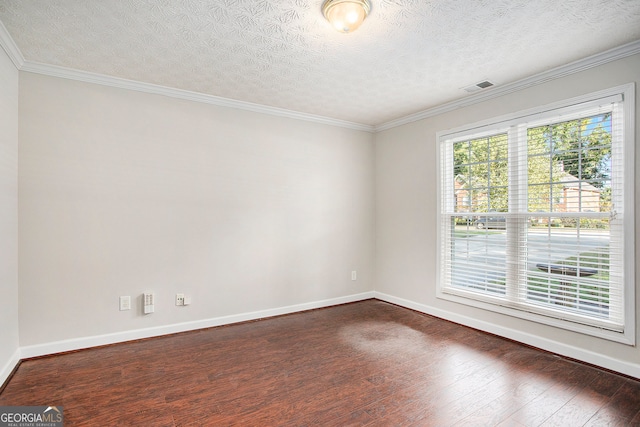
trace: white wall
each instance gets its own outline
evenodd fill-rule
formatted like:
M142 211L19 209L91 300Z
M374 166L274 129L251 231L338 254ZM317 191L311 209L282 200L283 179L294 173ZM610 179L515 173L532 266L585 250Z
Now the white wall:
M639 349L447 302L435 298L436 234L436 132L633 81L640 82L640 56L635 56L491 100L373 135L368 133L27 73L20 73L19 111L20 157L17 161L18 75L8 60L1 55L1 147L3 151L1 180L2 216L0 221L2 261L0 351L0 366L17 354L17 319L16 238L19 242L20 301L19 308L20 345L22 349L68 340L140 330L335 299L377 290L379 297L640 377ZM156 314L141 315L139 295L147 289L157 294ZM193 306L178 308L172 304L176 291L193 296ZM118 295L132 295L135 310L118 312ZM16 164L19 160L19 238L16 233ZM350 270L358 270L358 281L350 281Z
M18 71L2 49L0 49L0 297L0 385L4 382L19 358L18 349L18 195L18 177L17 173L18 161Z
M59 341L202 320L343 297L373 291L374 223L373 136L369 133L34 74L20 74L19 242L20 300L20 346L35 346ZM146 290L156 292L156 313L142 316L139 295ZM119 295L132 295L134 310L118 312ZM191 307L175 307L175 293L182 292L194 298ZM351 281L351 270L358 270L358 281Z
M550 327L442 300L436 298L436 259L437 255L436 228L438 209L436 202L436 132L464 125L627 83L640 81L640 55L636 55L494 99L382 132L375 135L377 248L376 257L376 290L382 297L424 311L527 342L531 344L640 377L640 349ZM636 173L636 213L640 210L640 173ZM636 119L636 143L640 142L640 120ZM640 241L640 222L636 219L636 246ZM636 308L640 310L640 289L636 293ZM636 86L636 99L640 92Z

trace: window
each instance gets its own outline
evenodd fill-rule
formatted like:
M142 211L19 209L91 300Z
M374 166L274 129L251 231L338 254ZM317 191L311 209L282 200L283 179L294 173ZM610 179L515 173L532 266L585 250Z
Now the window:
M452 131L438 134L440 163L439 174L439 297L634 345L634 200L633 85L629 85Z

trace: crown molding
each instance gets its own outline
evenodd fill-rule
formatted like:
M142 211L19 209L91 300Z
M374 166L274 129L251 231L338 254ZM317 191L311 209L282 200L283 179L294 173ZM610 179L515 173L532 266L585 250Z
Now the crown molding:
M270 106L241 101L190 91L94 73L53 65L27 61L2 22L0 20L0 46L4 49L16 68L22 71L91 83L101 85L159 95L218 106L232 108L286 118L300 120L372 133L375 126L306 113Z
M446 103L378 125L374 126L375 133L438 115L505 95L586 70L636 54L640 53L640 40L632 42L580 60L519 80L515 82L494 87L460 99Z
M640 53L640 40L635 41L609 50L508 84L492 87L484 91L405 116L374 126L280 108L247 102L179 89L83 71L58 66L26 61L21 52L2 23L0 21L0 44L18 70L68 79L165 96L223 107L239 109L259 113L374 133L379 132L472 105L586 70L636 54Z
M25 60L21 52L8 32L6 28L0 20L0 45L4 50L15 66L19 71L25 63Z
M22 71L62 78L112 87L159 95L218 106L238 109L276 116L312 122L361 131L374 132L373 126L321 116L275 107L241 101L196 92L147 83L78 70L47 64L25 61L19 69Z
M85 82L165 96L223 107L233 108L276 116L340 127L359 131L374 132L374 126L337 119L269 106L241 101L195 92L136 81L83 71L58 66L26 61L4 25L0 20L0 45L5 51L18 70L28 72Z

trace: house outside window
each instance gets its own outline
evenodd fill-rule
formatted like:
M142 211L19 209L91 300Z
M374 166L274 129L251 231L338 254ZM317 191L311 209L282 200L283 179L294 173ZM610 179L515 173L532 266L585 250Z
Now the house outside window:
M634 311L633 152L633 112L634 86L628 85L537 109L438 134L440 159L439 178L440 192L438 297L633 345L635 338L633 315Z

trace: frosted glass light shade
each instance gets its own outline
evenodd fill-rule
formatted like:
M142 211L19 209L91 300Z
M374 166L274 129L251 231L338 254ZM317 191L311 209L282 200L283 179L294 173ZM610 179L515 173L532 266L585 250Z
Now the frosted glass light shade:
M360 26L370 11L370 2L367 0L326 0L322 7L323 14L330 23L339 31L346 33L352 32Z

